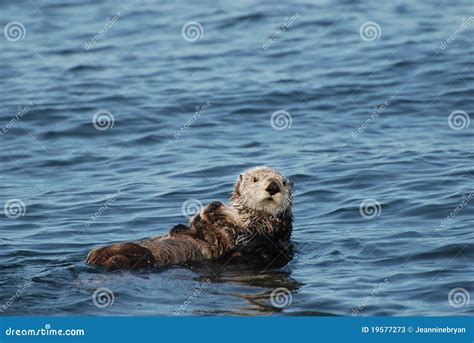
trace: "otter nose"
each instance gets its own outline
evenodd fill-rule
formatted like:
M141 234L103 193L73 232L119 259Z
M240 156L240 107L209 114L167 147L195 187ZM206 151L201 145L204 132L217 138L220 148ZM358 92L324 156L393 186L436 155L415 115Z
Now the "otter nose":
M268 186L266 189L266 190L271 196L281 191L278 185L275 181L272 181Z

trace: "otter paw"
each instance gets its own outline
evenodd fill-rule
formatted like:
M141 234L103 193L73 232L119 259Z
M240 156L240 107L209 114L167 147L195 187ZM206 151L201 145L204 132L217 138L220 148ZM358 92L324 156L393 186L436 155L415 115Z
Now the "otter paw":
M153 266L155 262L155 259L153 255L150 250L135 243L125 243L123 248L121 249L120 254L124 256L129 259L130 267L126 268L135 269L144 268Z
M109 271L124 269L133 269L129 258L123 255L117 255L108 259L104 265Z
M194 232L200 232L204 227L205 229L205 224L203 221L203 219L199 213L198 215L196 215L191 219L190 226Z
M104 265L108 260L111 256L109 253L110 247L104 247L100 248L97 248L90 251L87 256L86 261L87 264L96 265Z
M176 225L172 228L170 230L170 234L173 234L185 232L189 230L189 227L185 225L181 224L177 224L179 225Z
M224 203L217 201L213 201L215 202L211 202L208 206L203 209L202 213L205 218L209 221L213 221L218 218L223 216L223 211L222 211L225 207Z
M216 210L220 208L221 206L225 206L224 205L222 202L218 201L213 201L215 202L211 202L207 207L207 209L212 210Z
M138 269L153 266L155 262L153 254L146 248L134 243L122 243L92 250L88 255L86 261L89 264L103 266L109 270L124 269Z

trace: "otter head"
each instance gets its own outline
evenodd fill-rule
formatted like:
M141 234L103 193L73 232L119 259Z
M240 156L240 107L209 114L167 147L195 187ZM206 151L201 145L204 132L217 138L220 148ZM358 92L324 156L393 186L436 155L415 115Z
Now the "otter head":
M265 212L271 215L276 215L280 213L285 213L291 211L292 197L292 188L293 184L286 178L278 172L264 166L251 168L239 176L235 185L231 201L238 207L242 207L253 210Z

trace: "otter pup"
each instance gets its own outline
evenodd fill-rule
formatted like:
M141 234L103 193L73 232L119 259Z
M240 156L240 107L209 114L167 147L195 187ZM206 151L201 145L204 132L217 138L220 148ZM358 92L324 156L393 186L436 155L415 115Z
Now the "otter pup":
M290 238L292 230L292 184L278 172L264 166L249 169L238 177L229 205L214 201L191 218L188 225L180 224L173 227L167 235L148 238L134 242L117 243L90 251L86 260L88 264L104 266L109 270L122 269L135 269L152 266L161 267L174 264L230 257L250 256L254 258L274 258L283 253L291 254Z

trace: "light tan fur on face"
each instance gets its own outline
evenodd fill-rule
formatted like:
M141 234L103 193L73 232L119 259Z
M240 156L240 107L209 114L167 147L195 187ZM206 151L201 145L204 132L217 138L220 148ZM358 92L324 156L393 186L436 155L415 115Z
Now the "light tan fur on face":
M232 200L237 201L245 206L254 210L266 212L270 214L274 214L280 211L284 211L291 206L292 184L281 174L265 166L260 166L248 170L239 176L238 180L235 186ZM278 186L280 191L272 196L266 189L273 180Z

